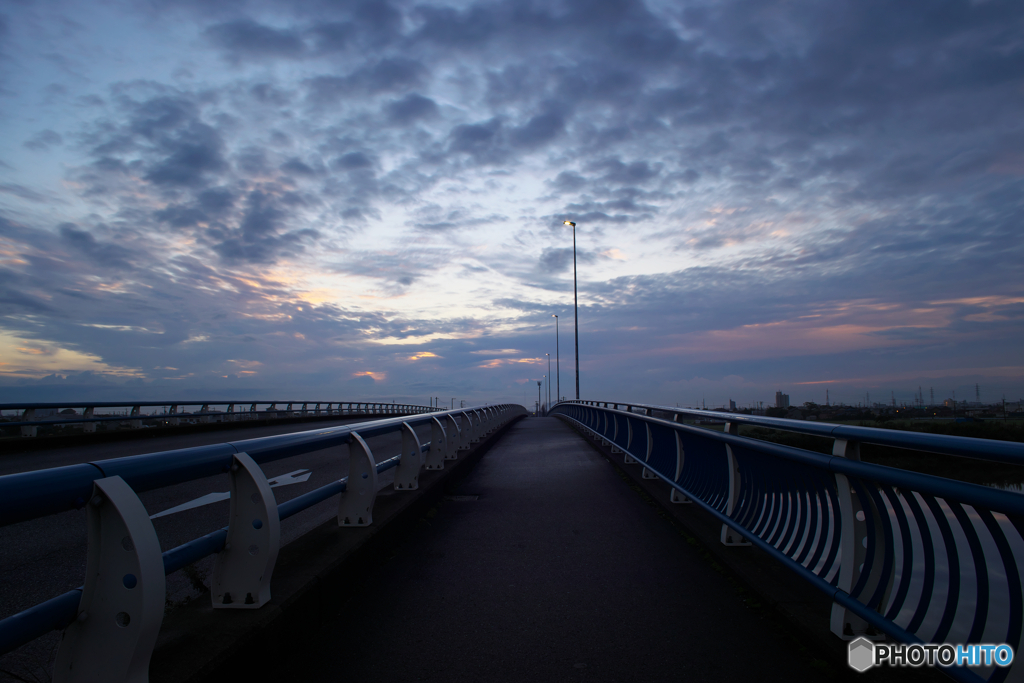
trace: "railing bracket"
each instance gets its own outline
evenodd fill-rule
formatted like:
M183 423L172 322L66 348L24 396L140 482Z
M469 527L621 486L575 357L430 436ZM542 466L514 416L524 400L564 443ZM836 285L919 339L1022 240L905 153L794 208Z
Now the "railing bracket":
M246 453L238 453L233 456L231 471L230 521L225 549L218 553L211 581L211 600L214 608L255 609L267 603L271 597L270 583L280 546L280 523L276 501L265 475L259 465ZM240 601L232 597L246 595L245 599Z
M349 445L349 474L346 489L341 496L339 504L338 522L340 526L368 526L372 524L372 510L378 490L378 477L374 460L370 448L358 433L352 431Z
M131 487L118 476L93 481L93 495L87 510L89 539L85 586L80 600L78 618L64 630L54 666L53 679L56 683L73 683L98 680L129 683L148 681L149 664L163 618L165 594L165 577L160 545L148 513Z

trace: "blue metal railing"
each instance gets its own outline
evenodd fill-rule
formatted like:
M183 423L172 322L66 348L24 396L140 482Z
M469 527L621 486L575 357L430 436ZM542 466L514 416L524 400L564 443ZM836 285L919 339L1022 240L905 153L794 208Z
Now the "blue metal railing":
M0 527L11 524L84 507L94 492L94 481L118 476L137 493L232 471L236 454L246 453L257 465L352 442L355 437L363 439L430 424L442 437L433 443L433 448L467 448L470 443L524 410L520 406L497 405L435 412L415 417L399 417L275 436L112 459L10 475L0 477ZM84 589L80 587L0 621L0 654L6 653L54 629L63 629L76 619ZM224 551L229 528L225 527L162 553L164 574L169 574L205 557ZM277 516L281 521L347 490L347 476L276 506ZM374 463L378 474L401 465L402 454ZM462 441L447 439L440 421L447 418ZM421 453L432 449L432 441L418 444ZM456 417L462 424L461 429L454 427Z
M1024 464L1024 444L1013 442L931 434L916 432L769 417L638 403L591 401L570 401L562 404L575 404L618 409L646 414L661 413L674 416L685 417L793 432L833 439L842 439L860 443L865 443L1014 464Z
M673 501L692 502L723 522L723 543L756 545L833 599L832 630L845 638L882 631L902 643L1006 643L1019 650L1024 619L1021 570L1024 566L1024 495L859 461L859 443L871 443L1024 465L1024 444L699 411L664 406L603 402L564 402L551 410L617 448L675 489ZM741 423L835 438L832 456L737 436L735 426ZM1010 672L1008 668L969 669L953 667L943 670L957 680L1002 682ZM726 421L724 433L678 423L685 416ZM656 411L673 417L671 421L652 416Z

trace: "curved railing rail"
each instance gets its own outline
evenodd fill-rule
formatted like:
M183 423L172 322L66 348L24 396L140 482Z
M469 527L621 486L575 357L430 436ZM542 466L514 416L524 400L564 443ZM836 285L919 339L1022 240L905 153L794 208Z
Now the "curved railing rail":
M215 608L257 609L270 599L270 580L279 547L281 521L340 493L338 520L340 526L366 526L371 524L378 474L396 467L395 490L416 490L420 469L443 469L445 463L526 411L520 406L505 404L437 412L421 416L391 418L295 433L79 464L0 477L0 526L85 507L90 521L86 585L0 621L0 654L4 654L54 629L65 629L54 671L54 681L75 680L70 670L110 672L103 680L128 680L148 665L164 611L164 576L209 555L218 555L211 588ZM162 553L156 531L137 493L224 473L231 475L231 512L228 526ZM277 506L261 464L343 444L349 447L349 475ZM403 452L377 462L364 439L400 431ZM413 427L430 425L431 440L421 444Z
M407 404L358 401L326 402L305 401L216 401L109 402L19 403L0 403L0 415L4 410L22 413L14 420L0 421L0 428L7 429L19 428L22 436L35 437L39 426L82 425L85 432L94 432L98 423L128 423L129 428L141 428L143 421L160 421L169 425L177 425L182 420L196 419L203 423L218 421L250 420L271 417L305 417L359 415L405 415L438 412L438 408ZM121 408L127 410L125 415L95 415L95 409ZM36 413L81 409L81 414L54 414L43 416ZM166 408L169 412L145 414L141 410L148 407ZM200 406L197 412L184 412L185 407ZM225 410L212 410L211 406L223 406Z
M924 435L689 410L659 406L600 402L565 402L551 410L625 453L625 462L642 464L645 478L659 478L670 484L672 502L694 503L723 522L721 541L728 545L756 545L833 599L831 630L846 639L884 633L903 643L1006 643L1019 651L1024 613L1021 571L1024 566L1024 495L858 461L861 441L1024 464L1024 444ZM736 425L742 423L835 437L832 456L737 436ZM1008 667L964 668L953 666L944 670L957 680L1002 682L1009 673ZM721 433L651 416L652 411L725 420L725 430Z
M1004 441L979 439L877 428L778 418L648 404L595 401L569 401L562 404L575 404L626 410L628 412L642 411L647 415L661 413L673 416L673 421L681 421L687 417L739 425L754 426L859 443L866 443L936 453L1015 464L1024 464L1024 444Z

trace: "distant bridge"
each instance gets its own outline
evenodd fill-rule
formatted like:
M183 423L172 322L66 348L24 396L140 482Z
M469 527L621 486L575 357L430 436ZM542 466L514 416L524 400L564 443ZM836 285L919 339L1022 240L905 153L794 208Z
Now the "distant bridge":
M15 430L23 437L37 437L39 427L50 428L68 426L80 427L82 432L94 434L98 425L136 429L146 426L177 426L184 421L202 424L284 418L328 418L339 416L410 415L437 411L437 408L415 405L359 401L326 402L322 401L277 401L255 400L238 401L208 400L143 402L138 401L116 402L75 402L47 403L29 402L0 404L0 415L5 411L14 411L17 415L0 422L0 429ZM124 415L95 413L97 409L112 411L123 410ZM164 412L144 412L144 408L161 408Z
M274 619L302 604L313 576L319 601L351 599L351 583L338 582L339 558L373 545L374 534L413 514L418 496L437 501L454 471L490 447L497 449L468 477L473 484L494 494L451 495L451 500L489 499L471 539L486 538L489 523L498 536L532 528L521 540L476 547L474 566L491 566L495 600L506 593L498 578L518 547L543 565L583 533L578 566L507 578L511 582L561 581L601 603L606 579L586 579L600 565L616 576L645 566L648 545L597 560L592 556L625 541L610 526L593 525L606 514L629 516L628 502L593 497L608 483L570 437L543 419L510 426L527 413L521 406L500 405L385 419L229 443L0 476L0 525L12 525L78 508L87 510L89 543L85 585L0 620L0 654L9 652L57 628L64 631L53 674L56 681L91 680L99 670L105 680L145 680L152 657L161 658L162 680L199 680L203 675L181 663L171 668L172 638L162 635L166 576L211 555L215 560L207 609L183 608L168 615L172 632L216 632L223 609L252 613L250 635L232 635L252 644L252 629L270 628L259 608L278 604ZM921 643L1006 643L1019 650L1023 617L1021 568L1024 564L1024 500L1020 494L859 462L859 444L869 443L1024 465L1024 445L637 404L573 401L554 405L551 413L640 471L644 480L663 481L665 503L694 505L722 524L718 542L732 554L751 544L833 603L830 628L839 638ZM140 494L226 473L230 481L229 526L164 551ZM269 463L339 446L348 448L347 475L277 504L280 479L263 473ZM737 436L740 423L818 435L835 441L831 456ZM306 541L281 548L281 521L331 499L338 499L336 523L311 530ZM939 669L958 681L1024 680L1024 667L990 665ZM226 643L194 643L193 660L207 662L205 672L233 666ZM380 457L366 440L390 437L399 454ZM726 421L722 433L682 423L687 419ZM565 649L577 647L571 632L558 627L550 636ZM716 616L679 613L678 618L714 629ZM377 477L392 473L395 498L385 497ZM319 665L290 663L314 681ZM593 653L605 667L619 666L604 653ZM679 640L673 630L646 636ZM510 599L531 602L531 594L513 592ZM737 660L729 675L743 675L744 665ZM574 616L585 631L588 618L582 611ZM763 662L747 673L764 677ZM655 665L639 658L637 672ZM651 598L640 584L637 601ZM608 619L632 619L628 610ZM284 582L271 592L272 575ZM516 509L512 517L502 516L508 504ZM736 641L722 649L735 654Z

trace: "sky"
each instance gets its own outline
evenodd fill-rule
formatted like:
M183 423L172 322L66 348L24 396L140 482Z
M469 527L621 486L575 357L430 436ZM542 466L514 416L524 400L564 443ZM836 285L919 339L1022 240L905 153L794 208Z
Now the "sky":
M1024 5L1017 0L683 0L640 2L613 0L192 1L9 0L0 14L0 401L211 399L514 403L531 406L552 362L552 394L574 398L573 239L575 226L581 398L685 405L772 404L778 390L801 402L911 402L920 387L925 399L1016 400L1024 395Z

